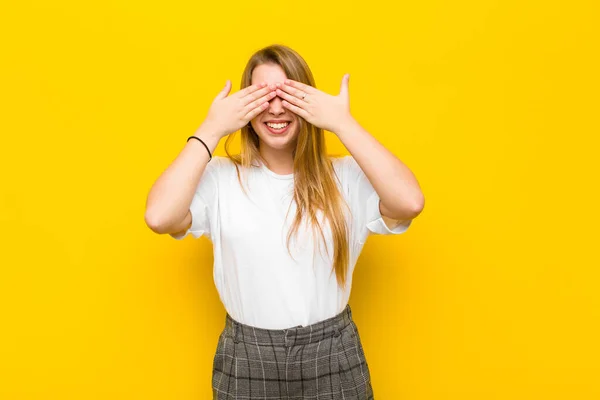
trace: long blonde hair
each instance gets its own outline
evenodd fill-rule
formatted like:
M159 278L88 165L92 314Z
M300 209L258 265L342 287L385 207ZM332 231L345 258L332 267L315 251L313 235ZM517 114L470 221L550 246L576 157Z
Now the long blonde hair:
M304 217L306 214L314 233L319 229L323 242L327 248L323 229L317 216L319 210L330 225L334 250L332 272L335 271L338 285L345 286L349 261L349 233L343 210L347 205L336 183L337 176L327 153L325 139L323 130L309 123L298 115L299 129L297 145L294 151L294 198L297 208L293 224L287 237L287 245L289 253L289 243L293 233L298 231ZM251 80L253 69L262 64L277 64L282 68L288 78L311 86L316 87L312 73L304 59L295 51L284 45L274 44L259 50L251 56L243 72L240 90L251 85ZM229 159L233 161L241 184L239 165L249 169L256 160L264 161L259 151L259 139L249 123L241 129L241 145L239 154L232 155L229 150L234 134L228 135L225 144L225 151Z

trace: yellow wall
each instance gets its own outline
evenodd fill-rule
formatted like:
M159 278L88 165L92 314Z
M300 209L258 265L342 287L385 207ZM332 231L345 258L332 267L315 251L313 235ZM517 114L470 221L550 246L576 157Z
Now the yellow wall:
M600 317L597 186L598 180L598 7L594 1L444 1L369 3L367 8L344 1L305 1L293 7L277 0L257 2L222 2L172 1L158 6L147 2L13 2L1 5L0 120L0 220L2 224L0 260L0 399L209 399L212 360L225 315L212 281L211 244L207 239L178 241L152 233L143 222L145 199L150 186L183 147L186 139L199 125L218 90L231 78L237 91L243 66L254 50L272 43L284 43L296 49L308 60L320 89L337 93L343 73L350 72L352 114L416 173L426 196L426 208L405 236L370 238L358 263L351 302L371 369L376 399L479 399L599 399ZM345 151L336 137L329 134L330 152Z

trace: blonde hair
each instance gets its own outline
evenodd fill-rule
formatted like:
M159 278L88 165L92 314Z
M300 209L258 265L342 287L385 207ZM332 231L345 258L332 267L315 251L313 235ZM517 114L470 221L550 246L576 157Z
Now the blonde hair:
M349 261L349 233L343 210L347 205L342 196L336 183L337 176L327 153L325 139L323 130L309 123L298 115L299 128L298 139L294 154L294 198L297 208L293 224L287 237L287 245L289 253L289 243L293 233L298 231L304 217L307 216L314 233L318 227L324 244L327 247L323 229L317 217L319 210L331 228L334 250L332 272L335 271L338 285L345 286ZM242 74L240 90L251 85L251 80L253 69L262 64L275 64L280 66L288 78L311 86L316 87L311 71L303 58L295 51L284 45L274 44L259 50L251 56ZM259 151L259 139L249 123L241 129L241 146L239 154L231 155L229 150L234 134L228 135L225 144L225 151L229 159L233 161L237 171L238 179L243 187L238 166L249 168L258 160L265 162Z

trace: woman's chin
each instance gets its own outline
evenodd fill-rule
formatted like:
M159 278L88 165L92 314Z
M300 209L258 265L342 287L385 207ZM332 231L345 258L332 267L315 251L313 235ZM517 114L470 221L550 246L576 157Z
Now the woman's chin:
M261 131L259 137L261 142L272 148L282 150L290 147L291 143L295 146L296 135L291 132L282 134L273 134L267 131Z
M293 143L286 139L276 138L274 139L270 138L267 140L263 140L261 144L263 146L265 146L271 148L275 150L284 150L291 149L295 148L296 144L294 141Z

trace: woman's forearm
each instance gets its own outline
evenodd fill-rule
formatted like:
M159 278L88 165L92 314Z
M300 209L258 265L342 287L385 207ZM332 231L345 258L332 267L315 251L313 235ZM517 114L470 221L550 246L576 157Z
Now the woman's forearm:
M363 171L380 197L382 214L387 217L399 220L412 219L420 213L424 206L424 197L417 180L415 176L409 168L358 123L355 119L351 118L339 128L338 132L334 132L351 154Z
M159 177L150 189L146 202L145 219L147 225L156 233L163 233L170 232L173 226L183 220L187 213L197 186L209 160L209 155L205 147L198 140L192 139L186 143L184 147L177 157ZM212 153L217 146L220 139L217 134L199 129L195 134L204 141Z

